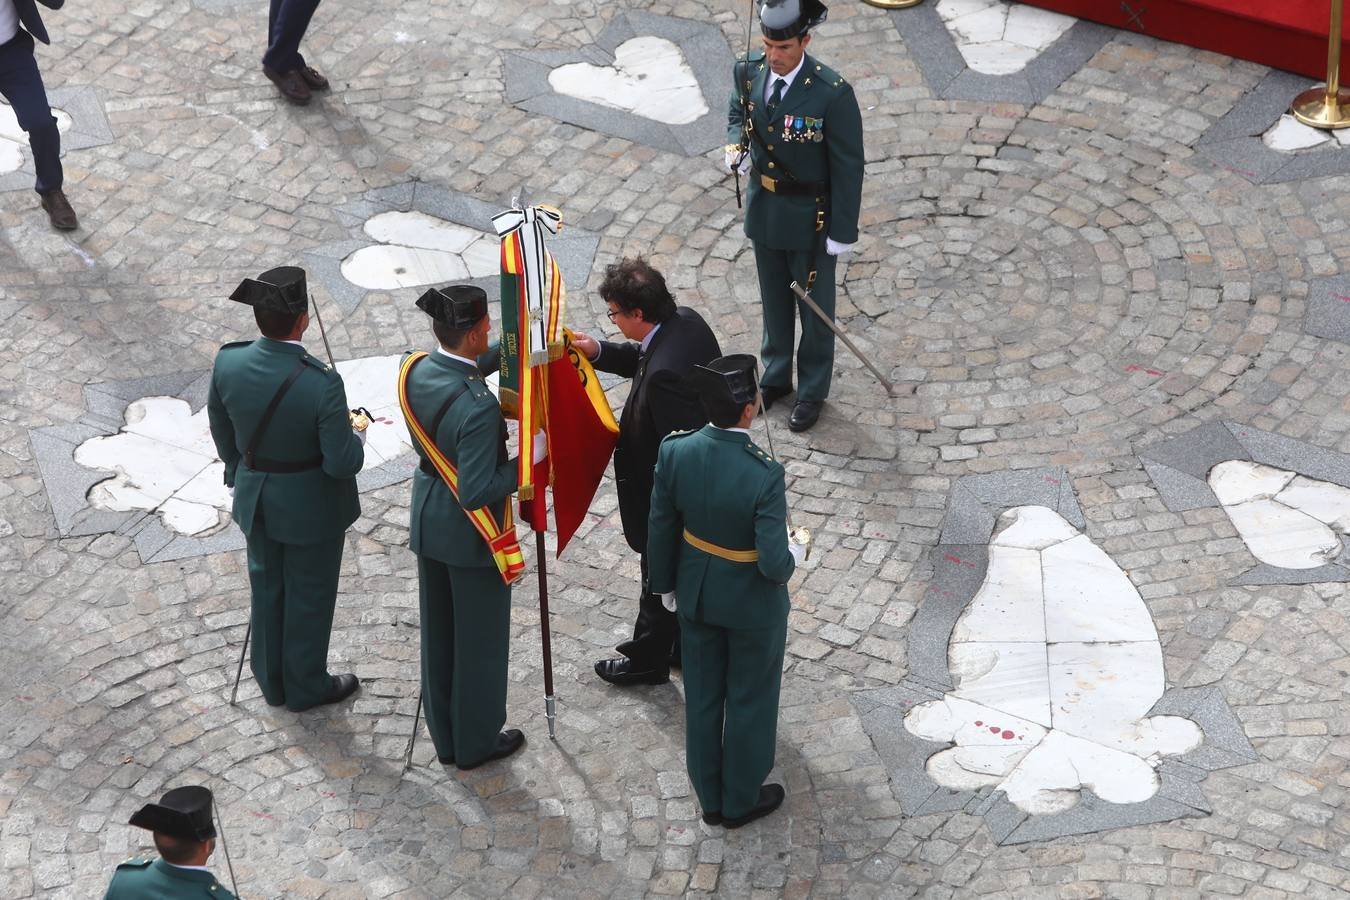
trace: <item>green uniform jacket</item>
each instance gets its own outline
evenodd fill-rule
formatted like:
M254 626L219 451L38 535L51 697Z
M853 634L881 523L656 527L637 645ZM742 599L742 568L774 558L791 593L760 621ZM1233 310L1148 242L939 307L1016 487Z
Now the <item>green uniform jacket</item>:
M765 110L765 83L771 72L760 52L735 63L728 115L728 144L738 144L743 138L742 92L746 92L746 106L754 135L748 139L753 167L749 182L744 231L751 240L777 250L824 249L824 236L846 245L857 241L864 163L863 129L859 107L851 86L836 72L807 55L799 72L782 98L771 122ZM802 182L828 182L829 192L825 206L825 231L817 233L815 196L783 196L764 189L755 173ZM820 142L810 139L817 132L823 136Z
M655 593L676 592L679 615L695 621L727 628L766 628L785 622L790 604L786 585L796 566L788 550L784 469L741 432L707 426L696 432L674 432L662 442L658 457L649 524L648 563L650 590ZM757 563L732 562L696 549L682 538L685 529L703 540L730 550L758 550Z
M225 344L217 354L207 403L210 429L218 454L225 464L224 483L234 488L232 516L246 535L252 534L260 518L267 538L284 543L299 544L314 543L344 531L359 515L360 507L355 477L363 465L363 446L351 429L343 381L335 369L309 356L302 346L262 337L256 341ZM251 470L240 463L268 404L299 361L306 366L282 399L257 450L257 458L287 463L323 457L321 465L303 472L279 474Z
M218 882L209 871L175 867L161 860L134 858L119 865L103 900L187 900L191 898L212 898L216 900L236 900L235 895Z
M502 525L508 497L518 489L518 474L515 460L507 457L505 423L497 401L475 367L434 351L416 364L409 376L408 397L413 413L424 428L429 429L437 412L450 394L466 384L468 389L449 407L434 436L437 445L458 470L460 497L457 502L439 475L418 469L414 475L410 520L410 548L414 553L455 566L495 566L490 550L464 511L487 506ZM426 458L415 437L411 440L420 458Z

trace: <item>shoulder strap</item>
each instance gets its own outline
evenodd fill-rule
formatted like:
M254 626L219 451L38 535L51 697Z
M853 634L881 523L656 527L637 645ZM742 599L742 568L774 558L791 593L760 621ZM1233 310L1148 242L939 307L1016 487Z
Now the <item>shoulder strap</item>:
M457 389L451 392L431 420L428 434L434 439L438 434L440 426L446 414L453 405L469 388L469 382L467 378Z
M505 506L503 522L499 523L489 508L483 507L473 510L464 510L471 523L486 543L504 582L509 585L524 572L524 557L517 540L509 499ZM400 407L411 434L457 502L459 498L457 468L438 448L433 434L428 434L414 415L407 393L410 372L415 364L428 354L420 353L409 356L401 365L397 382L397 388Z
M297 363L286 379L280 386L271 399L245 451L243 460L246 467L252 469L254 466L256 451L283 397L305 369L305 363L302 357Z

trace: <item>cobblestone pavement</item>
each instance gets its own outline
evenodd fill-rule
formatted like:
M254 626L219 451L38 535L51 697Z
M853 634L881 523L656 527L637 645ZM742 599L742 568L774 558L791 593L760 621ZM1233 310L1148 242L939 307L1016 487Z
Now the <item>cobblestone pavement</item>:
M224 296L239 278L353 234L335 210L374 189L420 180L501 205L515 193L560 204L568 221L601 236L596 265L642 251L667 273L683 302L705 311L729 350L755 350L759 327L753 264L730 187L707 156L669 152L512 108L504 98L503 53L588 47L618 10L604 3L404 3L388 8L337 0L321 5L305 48L335 89L306 110L283 105L257 65L265 24L256 3L92 0L46 16L57 44L39 53L50 86L95 86L115 139L67 154L68 191L84 226L70 238L50 231L28 190L0 193L0 551L0 898L99 896L114 864L149 844L125 819L170 784L209 783L221 802L240 888L247 897L590 897L718 893L730 897L1333 897L1350 895L1350 599L1344 583L1231 586L1254 561L1221 508L1169 511L1137 452L1211 422L1241 423L1327 450L1350 451L1347 345L1303 332L1310 284L1350 267L1346 177L1259 184L1199 153L1196 142L1267 75L1256 65L1119 32L1037 105L938 99L886 12L838 0L811 49L851 79L865 110L868 164L860 250L843 275L840 317L904 388L889 401L841 348L834 396L814 431L791 436L774 410L793 510L819 542L794 591L776 774L789 788L785 810L740 832L704 827L684 771L680 684L623 692L598 682L589 668L631 627L638 564L621 539L612 485L550 579L560 713L558 743L546 740L532 581L515 591L509 719L530 741L511 761L462 774L438 767L424 738L408 776L398 775L417 693L416 569L407 545L408 482L369 491L348 541L330 659L364 681L354 704L298 715L268 708L247 679L238 707L226 703L249 604L242 551L144 565L126 534L64 537L57 530L29 432L80 418L84 384L207 369L219 342L249 335L251 325ZM961 811L906 817L849 696L905 679L907 627L928 587L948 490L960 476L1041 466L1065 468L1092 537L1138 586L1159 629L1169 686L1219 688L1260 760L1210 773L1201 784L1213 815L999 847L980 818ZM345 316L318 287L339 358L387 354L429 343L414 291L372 292ZM718 23L731 47L744 45L744 3L625 0L623 8ZM575 324L604 326L594 280L571 285Z

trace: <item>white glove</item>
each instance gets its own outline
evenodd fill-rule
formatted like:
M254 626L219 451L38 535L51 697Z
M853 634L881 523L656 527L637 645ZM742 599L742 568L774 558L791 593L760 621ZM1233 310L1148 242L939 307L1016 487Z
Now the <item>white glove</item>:
M794 560L795 565L801 566L806 557L807 549L805 545L793 542L789 542L789 550L790 554Z
M358 438L363 448L366 444L367 436L365 431L360 431L353 429L353 434Z
M234 496L235 490L234 486L227 486L227 490L228 494L231 498Z
M534 433L533 454L532 464L537 465L545 459L547 455L547 440L545 431L542 429Z
M675 592L671 591L660 594L661 603L666 610L670 612L676 612L677 607L676 596Z
M850 243L846 244L837 242L827 237L826 242L826 253L832 256L840 256L852 252L857 243Z
M744 152L736 145L727 145L724 151L724 160L721 168L724 173L731 174L734 165L738 174L744 174L749 171L751 163L749 152ZM740 158L740 165L736 166L738 158Z

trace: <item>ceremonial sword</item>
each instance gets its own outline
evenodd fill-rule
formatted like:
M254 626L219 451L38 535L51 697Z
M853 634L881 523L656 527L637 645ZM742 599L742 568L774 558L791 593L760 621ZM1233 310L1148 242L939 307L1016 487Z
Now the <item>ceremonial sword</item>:
M807 306L845 345L871 372L881 383L886 389L888 396L895 397L895 386L886 378L872 362L850 339L842 328L829 316L824 312L810 295L795 279L790 283L790 288Z

